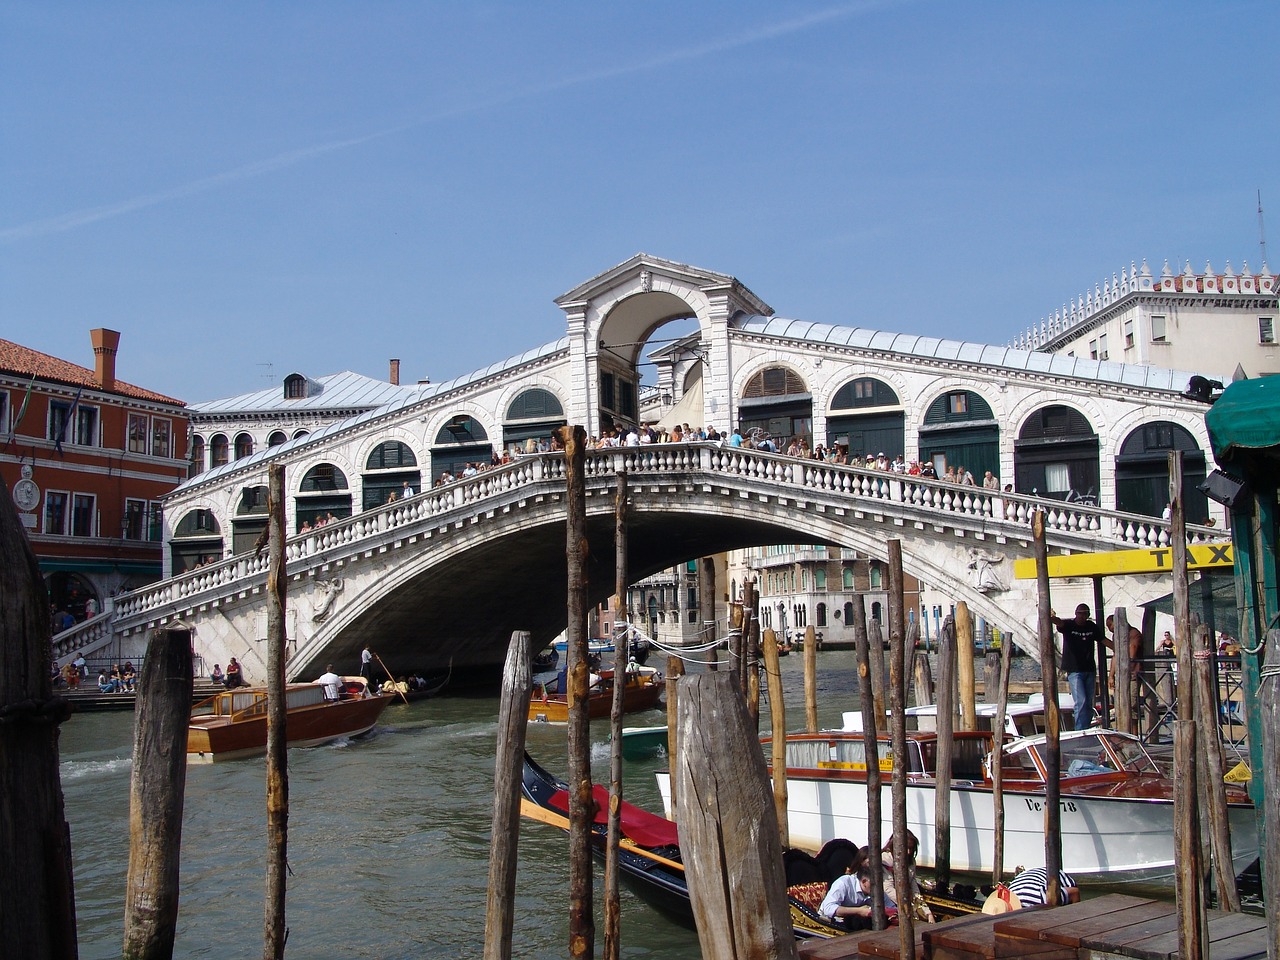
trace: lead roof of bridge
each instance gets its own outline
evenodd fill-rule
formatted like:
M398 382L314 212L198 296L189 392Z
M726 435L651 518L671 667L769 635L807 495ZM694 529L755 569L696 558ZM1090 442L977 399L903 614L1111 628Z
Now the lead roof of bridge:
M175 492L197 483L201 484L241 469L270 461L287 452L304 447L341 432L358 427L374 419L389 415L428 399L486 379L533 361L558 354L568 349L569 341L566 337L488 366L470 374L437 384L418 385L415 389L404 388L404 394L382 405L343 420L328 424L305 436L292 439L283 444L258 450L249 457L238 459L204 472L180 485ZM273 388L283 396L282 389ZM221 401L209 401L213 405ZM228 403L239 398L230 398Z
M193 404L188 407L194 416L239 415L257 413L272 413L303 410L311 411L330 410L361 410L381 407L398 400L422 398L431 387L426 384L397 385L350 371L315 378L323 389L313 396L286 398L283 386L279 384L255 392Z
M737 317L732 325L744 332L774 338L792 339L809 343L825 343L848 348L888 352L926 359L965 363L1013 371L1022 371L1153 389L1181 391L1186 388L1191 373L1150 366L1132 365L1014 349L1000 346L851 327L845 327L777 317Z

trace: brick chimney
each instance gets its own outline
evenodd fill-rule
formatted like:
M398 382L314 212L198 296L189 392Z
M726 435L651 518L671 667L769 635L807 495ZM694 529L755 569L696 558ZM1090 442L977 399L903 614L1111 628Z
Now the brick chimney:
M91 329L91 339L95 357L95 379L99 388L105 391L113 391L115 387L115 377L116 357L120 336L119 332L103 328Z
M392 385L400 385L400 359L390 359L390 367L389 380Z

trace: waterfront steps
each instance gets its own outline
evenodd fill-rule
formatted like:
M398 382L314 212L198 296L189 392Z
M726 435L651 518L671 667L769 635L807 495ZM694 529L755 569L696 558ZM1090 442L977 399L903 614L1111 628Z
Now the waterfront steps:
M79 712L113 710L133 710L136 705L136 692L112 693L100 693L95 683L75 689L59 688L53 692L72 704L73 712ZM196 678L193 689L192 704L202 700L224 689L222 685L205 678Z
M1178 956L1178 919L1174 903L1112 893L1055 909L1034 908L996 916L977 915L931 924L916 924L914 957L923 960L978 960L1031 957L1041 960L1107 960L1123 958L1138 960L1175 960ZM1214 960L1262 960L1267 957L1265 917L1212 911L1208 911L1209 943L1204 954ZM901 957L899 930L895 927L884 931L858 933L835 939L802 943L799 952L803 960L844 960L867 957Z

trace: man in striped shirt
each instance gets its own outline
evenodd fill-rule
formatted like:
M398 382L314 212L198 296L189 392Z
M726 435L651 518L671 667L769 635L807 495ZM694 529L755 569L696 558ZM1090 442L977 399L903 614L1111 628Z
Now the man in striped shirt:
M1046 868L1037 867L1023 870L1007 883L1008 889L1017 895L1023 907L1043 906L1047 904L1049 879ZM1064 871L1059 872L1059 905L1079 902L1079 891L1073 878Z

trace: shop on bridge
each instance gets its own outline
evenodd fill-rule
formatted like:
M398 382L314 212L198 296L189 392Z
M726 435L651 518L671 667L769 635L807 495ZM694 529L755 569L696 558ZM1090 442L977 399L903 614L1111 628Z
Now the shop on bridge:
M296 524L299 531L304 523L314 526L329 519L340 519L352 516L352 499L347 478L341 469L329 463L321 463L311 468L303 477L296 500Z
M483 426L472 417L465 415L455 415L438 432L430 452L433 482L437 482L446 472L455 477L461 475L469 462L478 466L491 463L493 455L493 447Z
M927 409L920 430L920 462L931 461L939 477L943 476L948 467L957 468L963 465L979 485L987 470L999 479L1000 473L999 446L999 426L987 401L974 391L960 390L946 393L934 400Z
M891 460L900 455L906 456L904 433L905 414L899 398L891 386L875 378L861 377L845 383L834 395L827 418L827 447L833 450L843 449L849 455L851 463L865 461L867 456L876 456L882 452Z
M268 487L261 485L241 489L235 517L232 522L232 554L240 554L253 550L258 539L267 528L269 520L268 507Z
M1161 516L1169 501L1168 452L1175 449L1182 451L1183 473L1182 486L1185 515L1188 523L1201 523L1208 517L1208 500L1199 488L1205 479L1205 454L1188 430L1172 421L1157 421L1137 427L1125 439L1116 458L1117 510L1151 516Z
M1098 437L1087 418L1077 410L1064 405L1052 405L1034 411L1023 424L1014 445L1015 491L1053 499L1098 505L1100 471Z
M368 457L362 480L362 510L375 509L402 494L406 482L417 493L421 488L421 472L415 455L409 446L399 441L389 440L378 444Z
M567 423L561 402L553 393L541 388L531 388L520 393L508 408L503 425L503 448L513 455L544 449L554 432ZM441 474L436 470L437 478Z
M769 437L782 451L791 439L802 440L812 448L813 430L812 395L800 375L787 367L776 366L760 371L747 382L739 402L739 424L743 436Z
M173 575L177 575L207 563L222 560L223 546L221 528L212 511L207 509L195 509L186 513L179 522L170 541Z

